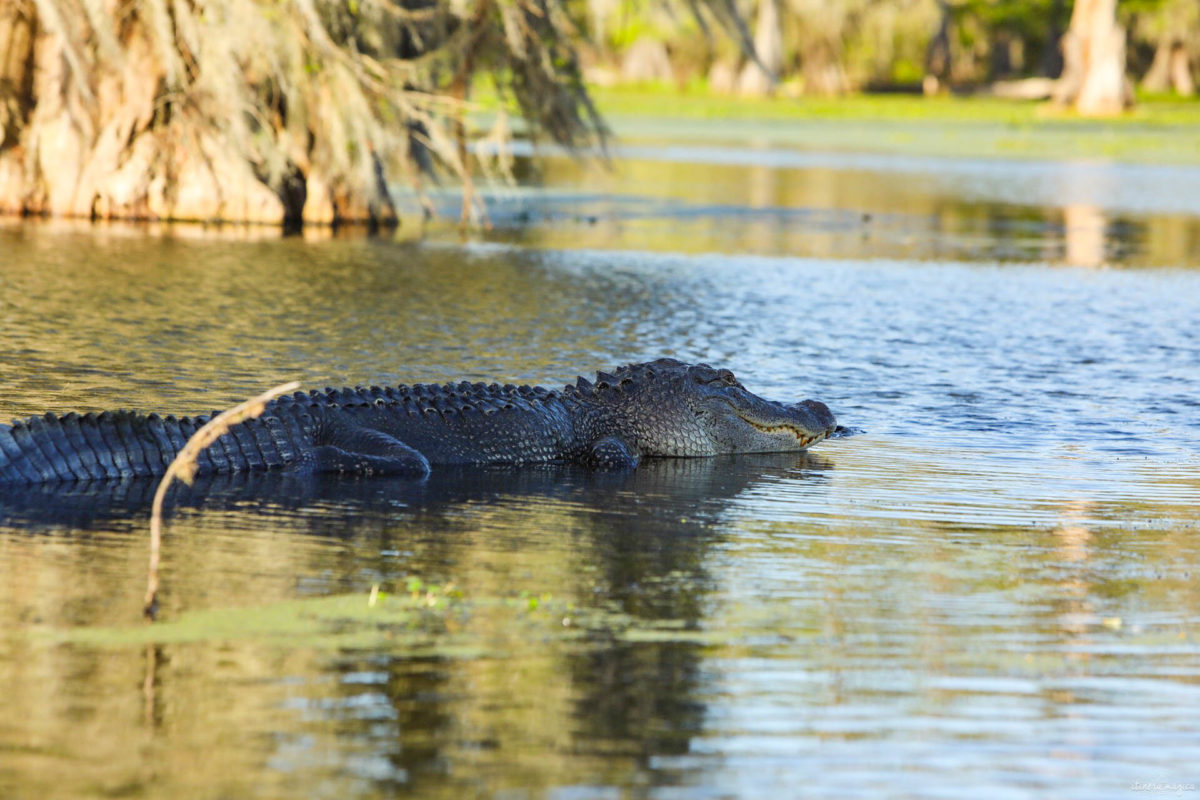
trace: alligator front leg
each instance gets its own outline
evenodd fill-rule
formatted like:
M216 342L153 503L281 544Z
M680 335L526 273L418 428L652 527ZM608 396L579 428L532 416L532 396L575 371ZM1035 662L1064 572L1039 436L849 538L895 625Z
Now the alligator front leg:
M640 461L640 455L622 439L616 436L606 436L593 443L584 460L585 464L593 469L604 470L624 470L636 468Z
M312 447L303 453L295 467L302 471L347 473L366 475L398 475L420 479L430 474L430 464L423 454L387 433L374 429L343 422L322 424L315 432Z

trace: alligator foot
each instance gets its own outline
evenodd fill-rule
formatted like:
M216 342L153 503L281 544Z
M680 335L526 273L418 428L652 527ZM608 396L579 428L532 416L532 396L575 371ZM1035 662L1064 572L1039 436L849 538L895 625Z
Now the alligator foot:
M620 470L633 469L637 467L640 459L622 439L612 436L606 436L593 444L586 459L587 466L600 470Z
M304 452L294 468L301 471L346 473L364 475L396 475L422 479L430 473L430 463L423 454L387 433L367 427L335 422L319 430L313 446Z
M315 447L305 455L311 459L311 470L317 472L331 472L364 475L395 475L421 479L429 475L430 469L428 462L421 454L408 448L409 452L390 455L375 455L344 450L336 446L325 445Z

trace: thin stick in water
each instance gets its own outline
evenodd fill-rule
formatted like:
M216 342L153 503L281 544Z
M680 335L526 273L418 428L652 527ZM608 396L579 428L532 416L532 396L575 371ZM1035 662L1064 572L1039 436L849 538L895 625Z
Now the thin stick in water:
M255 418L262 414L268 402L281 395L299 389L300 383L294 381L276 387L217 415L192 435L167 468L157 488L153 502L150 524L150 553L147 588L143 611L147 619L154 620L157 612L158 572L160 560L162 533L162 509L166 493L172 481L177 478L190 486L197 470L197 456L233 426L245 420Z

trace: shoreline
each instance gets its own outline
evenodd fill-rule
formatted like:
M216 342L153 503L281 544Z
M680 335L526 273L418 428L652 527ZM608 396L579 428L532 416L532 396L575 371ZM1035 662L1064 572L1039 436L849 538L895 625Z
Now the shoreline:
M855 95L839 98L738 98L652 89L594 89L596 105L619 139L666 138L693 141L752 139L756 144L837 152L1077 161L1094 160L1135 164L1200 165L1200 100L1146 99L1127 116L1104 119L1086 118L1037 102L984 97L926 97L914 95Z

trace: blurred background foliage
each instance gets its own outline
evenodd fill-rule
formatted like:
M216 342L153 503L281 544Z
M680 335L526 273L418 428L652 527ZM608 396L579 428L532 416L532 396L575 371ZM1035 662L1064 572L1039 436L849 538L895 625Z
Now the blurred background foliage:
M1071 22L1072 0L749 0L727 3L672 0L652 4L630 0L578 0L569 4L583 34L582 52L588 78L601 85L660 82L721 92L744 93L745 83L738 80L752 58L720 22L731 11L749 32L768 6L775 6L781 50L777 89L791 95L824 95L866 91L978 91L995 82L1031 78L1057 78L1063 69L1061 41ZM1118 0L1116 16L1126 35L1127 77L1149 91L1193 95L1200 69L1200 4L1195 0Z

